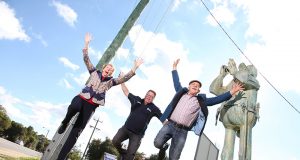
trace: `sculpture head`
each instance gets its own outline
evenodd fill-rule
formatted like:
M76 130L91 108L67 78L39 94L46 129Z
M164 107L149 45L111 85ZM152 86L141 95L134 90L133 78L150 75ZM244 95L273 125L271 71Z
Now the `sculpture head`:
M239 80L242 84L243 83L246 90L249 89L257 89L257 91L260 87L258 80L256 79L257 75L257 70L253 65L249 65L247 66L243 63L241 63L238 68L240 69L233 75L235 79Z

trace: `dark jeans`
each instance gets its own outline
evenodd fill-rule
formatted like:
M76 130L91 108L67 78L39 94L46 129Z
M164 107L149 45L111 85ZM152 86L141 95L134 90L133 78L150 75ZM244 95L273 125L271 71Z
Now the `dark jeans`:
M182 151L185 144L186 138L187 138L188 130L186 129L176 127L173 123L170 122L166 124L161 128L154 141L154 146L159 149L161 149L166 142L170 139L172 138L170 147L169 152L169 160L178 160L180 157Z
M141 143L141 141L143 137L144 136L140 135L134 133L129 130L124 126L122 126L118 131L116 134L113 138L112 142L114 146L118 149L119 153L123 156L123 159L121 160L133 160L136 152L138 149ZM129 138L129 142L127 150L122 149L121 143Z
M87 123L97 107L97 106L91 104L84 100L78 96L75 96L72 101L68 108L68 111L62 123L65 124L69 123L73 116L78 112L80 112L80 113L75 124L70 133L58 157L58 160L62 160L66 159L67 154L69 153L75 144L78 138L85 127Z

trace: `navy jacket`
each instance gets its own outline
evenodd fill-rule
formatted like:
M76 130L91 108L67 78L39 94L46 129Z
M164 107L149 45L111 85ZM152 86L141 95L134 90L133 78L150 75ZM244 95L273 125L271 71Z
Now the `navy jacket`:
M201 135L204 129L207 119L208 114L208 110L207 106L210 106L221 103L224 101L229 100L232 96L229 91L216 97L208 98L207 98L205 94L198 94L197 97L199 103L201 107L201 111L202 111L205 117L205 119L204 126L200 128L200 130L194 132L198 135ZM169 105L167 107L160 119L163 122L170 117L172 113L183 94L187 93L188 92L188 88L184 87L183 89L179 80L179 76L177 70L173 70L172 73L173 82L176 93ZM190 130L198 124L196 120L195 121L191 127L190 125ZM197 118L198 121L201 118Z

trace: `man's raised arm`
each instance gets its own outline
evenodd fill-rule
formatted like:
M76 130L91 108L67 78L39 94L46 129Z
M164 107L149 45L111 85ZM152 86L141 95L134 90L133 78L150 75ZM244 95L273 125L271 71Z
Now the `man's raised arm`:
M179 77L177 70L177 66L180 60L181 59L177 59L175 62L174 60L172 74L173 84L176 91L176 92L180 90L182 87L180 82Z

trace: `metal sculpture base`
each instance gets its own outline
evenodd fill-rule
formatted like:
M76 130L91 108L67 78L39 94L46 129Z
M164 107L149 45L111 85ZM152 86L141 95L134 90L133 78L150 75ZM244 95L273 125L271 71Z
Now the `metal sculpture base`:
M48 146L47 147L41 159L42 160L57 160L57 158L62 148L66 141L69 136L70 133L73 128L79 114L78 112L71 120L64 133L60 134L56 132L52 139L52 140Z

